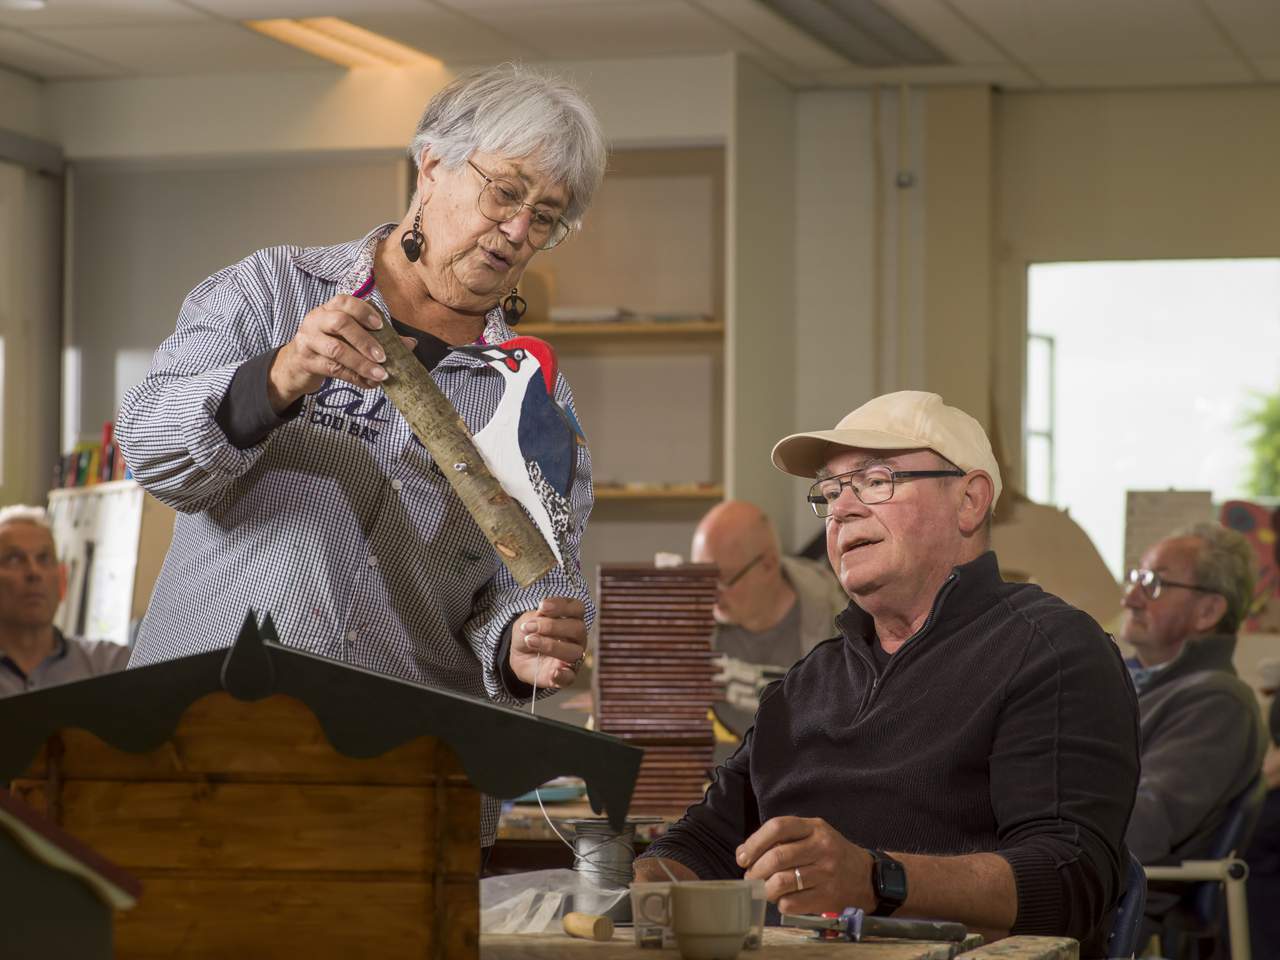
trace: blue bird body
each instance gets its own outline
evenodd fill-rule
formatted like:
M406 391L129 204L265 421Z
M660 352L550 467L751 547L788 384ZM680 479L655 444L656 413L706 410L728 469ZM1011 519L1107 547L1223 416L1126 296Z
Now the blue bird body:
M519 336L498 346L460 348L477 355L504 377L504 392L495 413L474 438L487 466L509 495L523 506L545 537L559 561L563 563L562 546L569 528L569 496L576 474L578 444L585 442L575 417L553 399L558 366L552 347L538 338Z

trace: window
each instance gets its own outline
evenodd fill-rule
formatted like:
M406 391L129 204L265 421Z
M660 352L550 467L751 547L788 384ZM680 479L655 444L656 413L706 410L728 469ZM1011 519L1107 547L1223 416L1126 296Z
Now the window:
M1211 490L1215 502L1244 496L1251 454L1244 419L1261 396L1280 389L1280 259L1043 263L1030 267L1028 279L1028 329L1024 440L1027 492L1033 499L1063 507L1087 531L1117 578L1123 565L1125 497L1128 490Z

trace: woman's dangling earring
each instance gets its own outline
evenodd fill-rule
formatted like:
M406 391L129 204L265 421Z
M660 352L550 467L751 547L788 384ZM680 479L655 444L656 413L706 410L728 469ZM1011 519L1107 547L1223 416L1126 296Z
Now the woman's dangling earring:
M425 242L425 238L421 231L422 204L420 204L411 229L403 233L401 239L402 249L407 260L412 264L420 259Z
M514 326L520 321L527 309L527 301L519 295L518 288L513 288L511 292L504 298L501 304L505 320L509 325Z

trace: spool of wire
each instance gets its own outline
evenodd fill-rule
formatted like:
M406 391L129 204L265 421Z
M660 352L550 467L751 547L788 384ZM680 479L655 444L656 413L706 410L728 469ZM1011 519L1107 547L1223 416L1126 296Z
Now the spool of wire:
M590 882L604 888L626 887L631 883L636 831L636 821L628 820L621 832L615 832L607 820L584 818L567 821L574 829L573 847L574 855L573 869Z

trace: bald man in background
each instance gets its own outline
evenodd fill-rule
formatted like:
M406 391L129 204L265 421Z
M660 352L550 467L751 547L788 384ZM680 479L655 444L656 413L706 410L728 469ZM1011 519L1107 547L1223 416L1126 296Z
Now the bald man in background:
M724 657L725 699L732 709L721 716L733 732L741 736L758 706L759 696L768 683L783 676L789 667L820 643L835 636L834 618L849 605L849 599L827 565L802 558L783 556L773 524L757 505L741 500L729 500L714 506L698 524L692 543L692 562L714 564L720 568L714 613L717 624L712 647Z

